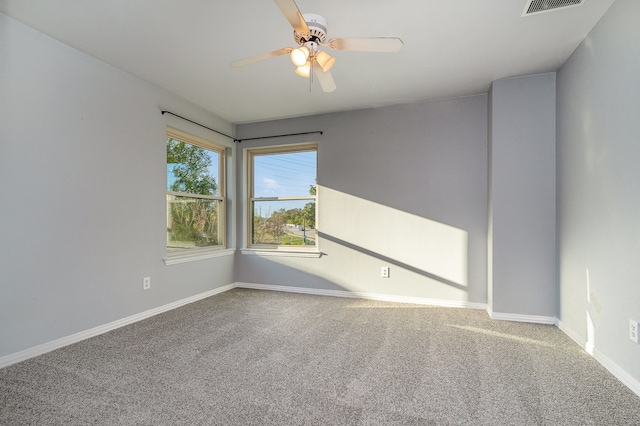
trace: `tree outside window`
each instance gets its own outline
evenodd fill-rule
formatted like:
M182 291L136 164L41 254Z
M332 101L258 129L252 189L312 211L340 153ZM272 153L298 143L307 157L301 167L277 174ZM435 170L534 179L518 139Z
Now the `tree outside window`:
M169 253L191 249L224 247L224 222L222 169L224 164L224 149L202 146L202 141L190 140L183 135L177 136L169 133L167 140L167 246Z

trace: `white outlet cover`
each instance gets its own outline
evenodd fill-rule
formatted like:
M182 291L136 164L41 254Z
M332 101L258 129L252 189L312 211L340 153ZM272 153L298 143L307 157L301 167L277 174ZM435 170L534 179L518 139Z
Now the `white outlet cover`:
M150 289L151 286L150 277L144 277L143 280L143 290L147 290Z
M629 332L629 339L636 343L639 343L638 328L638 322L630 319Z

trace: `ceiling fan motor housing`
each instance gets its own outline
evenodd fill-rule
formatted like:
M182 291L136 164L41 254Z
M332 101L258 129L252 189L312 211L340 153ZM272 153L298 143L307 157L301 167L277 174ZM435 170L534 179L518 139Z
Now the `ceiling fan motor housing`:
M309 34L294 32L294 39L300 46L310 42L315 43L317 48L318 44L326 44L327 28L327 20L322 16L315 14L304 14L303 17L309 28Z

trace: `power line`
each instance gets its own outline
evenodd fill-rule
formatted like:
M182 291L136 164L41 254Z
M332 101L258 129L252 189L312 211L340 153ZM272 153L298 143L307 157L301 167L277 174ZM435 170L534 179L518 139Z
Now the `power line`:
M316 162L315 160L305 161L297 161L289 159L281 158L277 158L273 157L275 158L271 158L268 160L279 161L298 165L307 166L307 167L314 166L315 168Z
M288 167L284 167L274 166L273 167L262 165L258 165L253 169L256 170L269 170L279 172L285 172L289 171L293 173L315 174L316 170L314 169L301 170Z
M269 160L280 161L288 162L298 164L314 164L315 166L316 160L316 156L314 151L313 157L307 156L297 157L293 157L294 154L272 154L257 156L256 159L260 159L265 161Z
M316 171L316 167L308 165L299 164L295 164L295 167L289 165L285 165L265 163L254 164L254 169L259 168L267 168L271 170L279 170L284 169L298 171L303 171L314 172Z

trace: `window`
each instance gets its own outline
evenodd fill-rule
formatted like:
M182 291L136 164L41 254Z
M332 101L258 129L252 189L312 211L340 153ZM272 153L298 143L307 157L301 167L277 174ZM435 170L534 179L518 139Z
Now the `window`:
M317 145L304 144L292 146L255 149L248 151L248 232L248 246L252 248L273 248L316 249L316 189Z
M225 150L205 140L173 130L168 130L167 136L167 250L169 255L197 250L208 250L225 247L225 209L224 205L225 189L224 174Z

